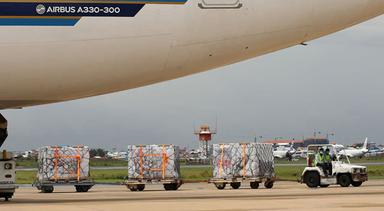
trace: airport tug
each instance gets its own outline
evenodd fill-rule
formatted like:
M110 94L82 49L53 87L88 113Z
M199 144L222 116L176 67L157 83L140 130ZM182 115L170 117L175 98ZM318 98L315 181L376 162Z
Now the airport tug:
M337 155L335 148L331 145L308 145L307 162L307 166L304 170L302 174L300 182L305 183L308 187L313 188L322 187L324 188L330 185L339 185L342 187L348 187L351 185L355 187L358 187L362 185L362 183L368 180L367 167L363 166L356 165L350 164L349 158L345 156L347 163L340 160L340 156ZM332 157L331 168L325 170L323 167L317 166L316 167L314 163L316 154L321 148L324 150L329 149Z
M7 152L4 149L4 151L0 153L0 198L4 198L6 202L7 201L11 198L12 198L17 187L16 184L16 169L15 171L16 164L15 160L13 158L11 153Z

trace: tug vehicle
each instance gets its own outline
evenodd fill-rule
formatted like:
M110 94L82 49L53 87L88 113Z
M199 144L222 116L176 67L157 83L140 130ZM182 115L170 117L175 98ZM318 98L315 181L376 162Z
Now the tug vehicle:
M4 151L0 153L0 198L4 198L6 202L7 201L11 198L13 197L14 193L17 188L16 183L16 170L15 172L16 163L12 156L12 154L4 150Z
M324 188L330 185L339 185L342 187L348 187L351 185L355 187L358 187L362 185L362 183L368 180L367 167L358 165L352 165L347 155L345 158L347 162L342 161L340 156L337 155L335 148L331 145L308 145L307 162L307 166L302 173L300 182L305 183L308 187L313 188L322 187ZM329 148L332 159L331 164L331 172L329 169L325 169L324 166L315 166L315 159L316 153L321 149L325 150Z

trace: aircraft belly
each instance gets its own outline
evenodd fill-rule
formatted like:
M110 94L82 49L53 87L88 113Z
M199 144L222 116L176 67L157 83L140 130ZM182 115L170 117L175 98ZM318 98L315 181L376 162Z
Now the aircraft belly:
M251 0L242 0L244 6L236 10L224 9L202 9L198 7L199 0L190 0L184 5L147 5L134 17L125 18L117 17L82 17L74 27L0 27L1 40L0 45L1 67L0 98L0 109L75 99L129 89L147 85L188 75L241 61L295 45L325 35L371 18L384 12L384 0L275 0L271 1Z
M38 101L57 101L89 96L105 92L115 91L144 85L158 80L164 68L169 52L171 41L169 35L159 35L157 36L140 37L133 39L129 38L81 41L82 42L60 42L31 44L20 46L3 46L0 52L7 52L2 54L2 81L0 85L0 101L19 101L23 100Z

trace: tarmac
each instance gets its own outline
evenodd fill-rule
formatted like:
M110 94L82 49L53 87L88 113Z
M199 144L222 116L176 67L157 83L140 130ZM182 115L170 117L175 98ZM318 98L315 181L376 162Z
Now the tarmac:
M32 187L22 186L18 189L13 199L8 202L0 201L0 207L2 211L24 210L31 211L62 211L109 210L113 211L124 210L157 211L234 211L271 210L369 210L384 210L384 180L373 180L365 183L360 187L354 187L342 188L338 186L332 186L325 188L309 189L306 185L295 182L276 182L272 189L266 189L261 185L258 190L250 189L246 183L240 189L235 190L227 186L225 190L217 190L213 184L201 183L184 184L178 191L164 191L162 185L147 185L144 192L131 192L125 186L101 185L95 186L87 193L75 193L73 186L57 187L54 193L48 194L40 193Z

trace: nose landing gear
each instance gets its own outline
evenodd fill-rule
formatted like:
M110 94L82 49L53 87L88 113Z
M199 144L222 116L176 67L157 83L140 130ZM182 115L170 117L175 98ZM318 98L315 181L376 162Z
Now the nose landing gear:
M0 147L2 146L6 139L8 135L7 128L7 121L0 113Z

